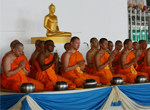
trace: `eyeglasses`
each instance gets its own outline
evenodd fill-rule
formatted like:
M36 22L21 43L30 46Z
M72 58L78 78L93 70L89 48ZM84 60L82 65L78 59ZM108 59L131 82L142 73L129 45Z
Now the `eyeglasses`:
M46 44L54 47L56 46L52 44L51 44Z

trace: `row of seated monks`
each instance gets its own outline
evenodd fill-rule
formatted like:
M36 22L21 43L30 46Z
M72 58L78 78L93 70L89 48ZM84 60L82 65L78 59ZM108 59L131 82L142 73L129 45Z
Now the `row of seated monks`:
M131 43L133 42L129 39L126 39L123 44L118 39L115 43L115 48L113 51L109 51L108 48L109 44L107 38L101 38L98 43L97 38L90 38L91 49L86 53L87 66L84 65L85 61L82 55L78 50L80 46L80 39L77 37L71 37L70 43L66 43L64 46L66 50L61 57L61 65L60 74L58 74L58 70L59 58L57 53L51 54L53 51L55 46L52 40L43 41L37 40L35 43L36 50L32 53L30 61L28 61L24 53L24 47L22 43L17 40L13 41L10 46L12 51L7 52L3 57L1 65L3 69L3 72L1 76L1 82L2 87L16 91L20 92L20 85L24 83L29 82L34 84L36 90L54 90L53 84L59 81L64 81L68 83L70 89L74 89L77 87L82 87L84 80L88 79L92 79L96 80L99 85L99 83L106 84L110 84L111 78L115 76L119 76L123 78L125 82L133 83L135 76L140 75L145 75L149 80L150 72L150 48L146 49L147 48L147 44L145 40L141 40L138 42ZM97 47L100 46L100 49ZM124 48L122 48L124 44Z

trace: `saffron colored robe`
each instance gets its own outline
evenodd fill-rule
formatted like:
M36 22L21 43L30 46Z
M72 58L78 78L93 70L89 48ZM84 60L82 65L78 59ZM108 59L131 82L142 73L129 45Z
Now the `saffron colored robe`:
M21 92L20 91L20 86L21 84L29 82L34 84L35 85L35 89L38 90L44 90L44 85L41 83L33 79L26 77L23 69L20 70L15 74L11 76L7 77L3 71L2 76L2 86L7 89L11 89L12 90ZM26 57L18 57L14 60L15 61L11 63L11 70L13 70L18 67L18 66L20 62L21 61ZM29 65L27 61L25 66L28 71L29 71Z
M144 57L144 62L142 63L142 67L141 71L147 73L150 77L150 66L148 66L146 60L146 56L144 56L145 58Z
M130 83L134 83L134 78L138 75L143 75L147 77L148 80L149 78L149 77L147 73L141 72L137 72L134 67L134 65L131 66L125 69L123 69L122 70L121 65L119 65L118 73L121 74L126 75L126 82ZM131 62L132 62L132 61L135 56L133 52L131 51L130 51L126 59L126 64L127 64Z
M63 64L62 66L62 71L61 72L63 73L61 73L63 77L67 77L65 78L72 80L77 86L78 87L83 86L83 84L84 80L89 79L93 79L97 81L97 83L100 83L100 78L96 76L90 75L86 73L83 73L80 68L81 67L78 67L70 71L66 72L64 72L63 68ZM84 59L81 53L77 51L75 52L70 56L69 61L69 65L67 66L72 66L78 63L79 61L84 60Z
M35 79L37 71L36 67L35 69L35 64L34 66L31 62L30 65L31 63L30 71L27 76L27 77ZM35 60L36 60L36 59L35 58Z
M123 78L125 83L126 81L126 76L118 73L118 71L117 73L119 66L119 62L117 65L113 67L114 72L112 72L113 77L114 77L118 76ZM115 58L114 61L117 62L117 61L120 62L119 59L120 61L120 56L121 52L118 52L118 53Z
M69 89L75 89L76 87L75 83L74 85L73 82L61 76L57 75L56 74L54 70L55 66L54 64L50 67L44 71L42 71L37 61L35 61L35 64L38 71L37 70L36 76L36 80L37 80L44 84L44 89L47 90L54 90L54 84L58 81L64 81L68 83ZM45 64L48 64L53 61L53 55L50 54L48 58L45 59Z
M141 63L139 64L138 64L136 69L137 71L141 71L143 66L143 64ZM146 51L145 49L141 55L138 60L140 60L144 59L145 55L145 51Z
M107 84L110 83L111 78L113 77L111 72L110 69L109 65L105 65L107 66L99 71L97 71L96 66L93 72L93 75L99 76L101 80L102 85L103 84ZM106 52L104 52L104 54L100 59L100 64L103 64L108 61L108 59L110 55Z

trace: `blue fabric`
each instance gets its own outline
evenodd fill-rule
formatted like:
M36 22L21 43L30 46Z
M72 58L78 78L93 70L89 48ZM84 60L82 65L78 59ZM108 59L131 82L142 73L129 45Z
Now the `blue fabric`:
M111 106L121 106L121 101L117 101L119 102L113 102L112 101Z
M31 110L31 109L26 99L26 97L22 102L22 106L21 110Z
M135 102L142 105L150 105L150 84L142 84L140 85L130 85L118 86L119 89L127 96Z
M0 103L1 101L0 108L1 110L5 110L10 108L18 102L24 95L25 94L16 94L12 95L1 95L0 98Z
M40 107L44 109L48 109L69 110L73 110L86 109L84 110L91 109L100 109L103 104L104 104L108 97L112 89L112 87L108 87L106 88L100 89L84 92L75 93L59 94L29 94L29 96L33 98L33 99Z

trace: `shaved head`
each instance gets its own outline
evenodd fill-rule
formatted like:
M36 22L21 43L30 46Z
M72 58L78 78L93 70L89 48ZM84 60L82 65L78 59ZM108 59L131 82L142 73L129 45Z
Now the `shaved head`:
M71 38L70 42L73 42L77 39L81 40L78 38L80 37L75 36Z
M20 42L17 40L13 40L10 44L11 49L13 47L15 43Z
M105 38L101 38L99 41L99 44L103 44L105 41L109 41Z
M15 43L13 47L14 49L18 49L20 45L21 46L23 47L23 44L19 42L18 42L16 43Z
M124 45L129 43L130 41L131 43L131 39L127 39L124 41Z
M45 41L44 45L46 45L50 43L48 42L53 43L55 43L51 40L46 40L48 41Z
M35 46L37 46L41 40L36 40L35 42Z
M119 40L118 39L115 43L115 45L120 45L118 44L123 43Z
M46 41L41 41L38 43L38 47L42 47L45 42Z
M98 39L94 37L90 39L90 43L93 43L95 38L96 39Z

